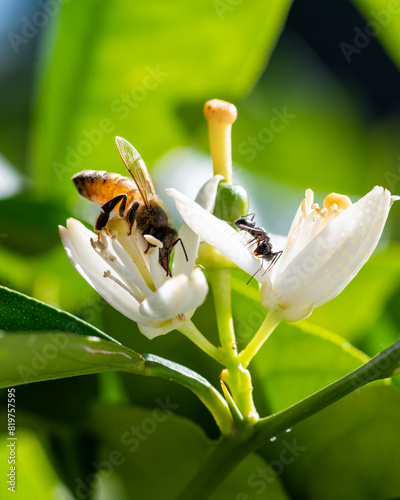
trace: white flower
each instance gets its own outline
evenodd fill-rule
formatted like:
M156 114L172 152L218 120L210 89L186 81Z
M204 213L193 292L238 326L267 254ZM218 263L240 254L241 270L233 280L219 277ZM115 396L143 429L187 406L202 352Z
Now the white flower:
M333 193L326 198L322 209L313 203L313 192L309 189L297 212L284 245L277 243L271 238L274 251L284 250L281 258L269 269L269 262L263 262L264 269L260 270L260 262L242 242L237 232L226 223L207 213L186 197L174 190L166 190L175 200L178 210L188 225L205 241L214 247L260 282L261 298L264 308L277 313L287 321L297 321L308 317L314 308L323 304L338 295L358 272L372 254L379 240L391 206L399 197L391 196L390 192L381 187L376 187L353 205L347 196L338 195Z
M65 249L72 264L85 280L111 305L120 312L137 323L141 332L150 339L182 327L183 323L190 319L194 312L204 301L208 292L208 286L203 272L198 268L194 268L199 242L198 237L184 223L179 235L183 240L188 257L188 263L183 252L177 244L172 271L173 277L169 277L159 263L159 252L157 247L152 247L146 254L147 240L135 230L129 235L129 226L127 222L119 218L110 219L106 228L101 231L99 237L79 222L71 218L67 222L67 228L60 227L60 235ZM208 210L213 210L217 188L220 177L216 176L206 183L196 199ZM162 243L152 238L151 243Z

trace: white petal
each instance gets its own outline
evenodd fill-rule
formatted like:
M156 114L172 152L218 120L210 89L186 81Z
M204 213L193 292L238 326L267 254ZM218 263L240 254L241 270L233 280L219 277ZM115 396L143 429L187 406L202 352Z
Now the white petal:
M268 282L266 282L261 285L260 290L261 300L263 305L268 311L275 312L281 316L281 318L287 321L298 321L306 318L313 312L313 304L301 302L296 302L286 305L285 296L280 296L276 293Z
M238 266L251 275L255 274L260 269L260 263L256 257L246 248L240 240L240 235L228 224L212 215L184 195L173 189L168 189L168 194L174 198L176 203L177 208L187 225L203 240L218 250ZM269 280L267 272L261 280Z
M269 233L270 239L270 243L271 243L273 247L273 251L281 251L285 250L287 243L287 238L286 236Z
M315 303L315 307L321 305L339 294L355 276L370 257L378 243L385 225L391 205L391 196L389 191L377 185L373 190L340 214L320 233L321 237L327 240L327 245L334 235L339 234L341 242L329 262L329 267L325 266L319 275L319 279L314 285L325 291ZM332 276L329 280L331 291L325 290L327 278L321 275L332 271ZM328 229L330 234L323 235Z
M143 316L163 321L170 319L178 315L192 310L201 305L204 301L208 292L208 286L204 275L200 269L196 267L189 277L183 274L177 275L167 281L150 297L141 303L139 310Z
M139 329L141 333L145 335L150 340L159 336L164 335L176 329L173 320L169 320L163 323L162 323L155 327L146 326L142 324L138 324Z
M125 267L117 260L116 255L107 248L101 251L100 250L96 251L97 255L98 255L105 261L106 265L110 267L111 271L111 278L113 281L118 280L119 283L124 284L123 286L134 298L137 302L141 302L146 296L142 292L140 288L136 284L136 278L135 274Z
M105 271L115 272L107 264L93 249L90 242L91 238L95 239L98 237L79 222L71 218L67 220L67 228L60 227L60 235L67 254L72 264L79 273L107 302L124 315L136 322L144 321L150 326L152 325L157 326L155 322L142 317L139 312L139 304L128 292L109 279L103 276Z
M389 212L391 201L391 197L389 192L380 187L375 187L371 192L341 213L328 224L322 230L292 261L285 270L272 290L267 287L263 287L262 298L264 306L273 308L274 303L292 317L291 308L308 310L310 306L315 307L321 305L339 294L357 273L371 255L379 240Z
M195 198L195 202L198 204L208 212L211 213L213 212L215 206L215 202L218 186L220 182L224 177L221 175L216 175L210 179L204 184Z
M200 239L198 235L190 229L190 228L184 221L179 231L179 235L182 240L188 257L187 261L181 245L178 244L176 248L172 270L172 275L184 274L189 275L194 267L198 252ZM218 185L224 176L216 175L204 184L196 197L196 202L208 212L212 212L214 208Z
M391 195L391 206L395 201L399 201L400 200L400 196L393 195L392 197Z

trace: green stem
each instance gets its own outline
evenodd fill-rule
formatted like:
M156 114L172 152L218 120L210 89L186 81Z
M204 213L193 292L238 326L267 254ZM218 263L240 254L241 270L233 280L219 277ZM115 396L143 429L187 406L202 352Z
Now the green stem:
M396 373L400 360L400 340L388 348L354 371L292 406L273 415L259 420L256 427L257 433L256 442L258 447L267 442L269 438L286 429L315 414L354 391L367 384L374 381L387 378Z
M192 500L205 499L236 466L249 454L268 442L271 438L327 407L350 393L371 382L389 377L398 372L400 360L400 340L390 347L359 368L307 398L284 410L268 417L261 419L255 426L242 429L235 435L225 436L220 440L200 471L187 487L178 500L184 500L188 498Z
M248 434L246 431L234 436L226 436L221 438L216 445L214 449L206 459L202 467L178 498L178 500L205 500L228 474L250 453L253 447L251 437L252 433Z
M218 391L204 378L195 372L178 364L151 354L144 354L144 369L142 374L146 376L155 376L178 383L186 387L196 395L208 409L213 416L220 430L223 435L230 434L233 426L233 420L227 403Z
M247 367L252 359L262 346L264 343L279 324L282 321L279 315L273 312L268 312L268 313L259 329L252 339L243 351L239 355L239 359L243 366L243 367Z
M183 334L200 348L204 352L214 359L219 363L221 363L223 357L221 351L205 338L204 336L190 320L184 322L177 330Z
M236 355L237 349L236 340L234 330L232 314L231 297L231 270L226 268L215 268L210 271L209 275L212 288L215 306L220 343L225 357L226 363L237 363L237 359Z
M254 424L258 419L258 415L253 402L252 393L252 386L250 373L242 367L237 355L237 348L232 315L231 290L231 270L226 268L214 268L210 270L209 275L212 288L216 312L219 337L224 358L223 361L227 369L222 372L221 379L228 384L234 400L240 412L248 423Z

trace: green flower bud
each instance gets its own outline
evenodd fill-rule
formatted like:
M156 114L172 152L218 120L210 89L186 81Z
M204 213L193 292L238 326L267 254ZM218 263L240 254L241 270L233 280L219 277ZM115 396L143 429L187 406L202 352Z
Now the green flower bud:
M243 187L239 185L226 182L220 182L218 188L216 199L215 208L213 214L217 217L228 222L231 222L239 218L248 213L248 197L247 193Z

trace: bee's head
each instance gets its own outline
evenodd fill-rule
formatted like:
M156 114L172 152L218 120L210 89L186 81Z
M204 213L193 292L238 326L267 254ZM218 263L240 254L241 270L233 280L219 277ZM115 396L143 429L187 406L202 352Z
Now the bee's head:
M170 277L171 273L169 268L170 258L175 242L178 240L178 235L177 231L173 228L166 226L167 227L158 228L154 231L152 235L163 243L163 247L159 249L159 263Z
M166 227L160 228L154 231L153 236L158 239L163 243L163 247L159 251L159 262L160 264L166 272L168 277L172 275L169 268L170 261L170 257L174 246L180 241L185 254L186 260L188 260L187 254L182 242L178 235L177 231L173 228L168 226Z

